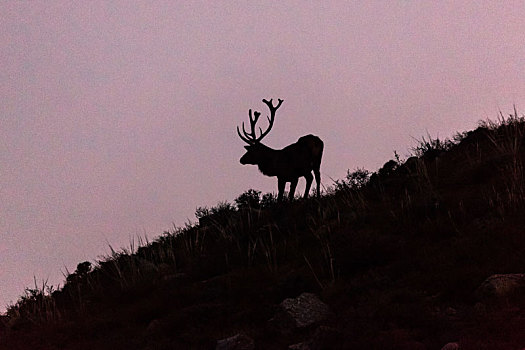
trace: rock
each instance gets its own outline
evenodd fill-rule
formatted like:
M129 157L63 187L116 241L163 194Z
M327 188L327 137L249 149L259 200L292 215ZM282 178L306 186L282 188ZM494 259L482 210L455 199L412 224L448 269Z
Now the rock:
M216 350L255 350L255 344L254 340L250 337L242 333L240 333L231 337L216 341L217 343Z
M496 274L487 278L480 286L475 293L482 299L491 298L497 298L508 297L517 293L525 290L525 274Z
M460 348L459 344L456 342L451 342L446 344L440 349L443 350L459 350Z
M336 329L324 326L320 326L316 331L311 339L307 341L289 346L289 350L328 350L337 349L341 347L341 343L342 337L341 333Z
M322 302L315 294L309 293L303 293L298 297L285 299L280 305L281 309L292 319L295 327L300 328L307 327L325 320L332 315L331 311L328 305Z

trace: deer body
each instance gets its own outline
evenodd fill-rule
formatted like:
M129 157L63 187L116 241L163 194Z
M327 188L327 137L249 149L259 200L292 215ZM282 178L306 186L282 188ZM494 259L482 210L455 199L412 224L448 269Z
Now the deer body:
M241 164L248 164L257 165L262 174L269 176L276 176L278 179L278 200L282 200L286 183L290 182L289 198L293 200L299 177L305 177L306 183L304 197L307 197L314 177L311 172L313 171L317 185L317 196L320 196L320 166L324 145L322 141L319 137L312 135L307 135L300 138L297 142L279 150L273 149L259 142L271 129L276 112L283 100L279 100L278 106L274 107L271 101L262 100L270 109L271 115L268 119L270 125L266 132L262 132L260 137L255 137L255 126L260 114L259 112L254 112L255 118L252 118L252 114L250 109L249 116L250 114L251 133L246 132L243 125L244 138L238 129L239 136L250 145L244 147L248 150L240 159Z

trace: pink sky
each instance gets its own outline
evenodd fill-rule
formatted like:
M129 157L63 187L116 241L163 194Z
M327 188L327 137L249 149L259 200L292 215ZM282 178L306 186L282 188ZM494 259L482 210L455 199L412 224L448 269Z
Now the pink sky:
M69 2L48 0L25 2L0 2L0 290L0 309L17 299L35 278L61 284L65 268L73 271L78 262L94 259L108 252L108 243L115 247L128 246L132 237L147 234L150 239L173 227L194 219L194 208L232 199L251 187L266 192L276 191L276 179L262 176L255 167L241 166L238 161L244 150L234 128L247 119L249 107L266 112L261 98L284 98L272 131L265 140L266 145L280 149L308 132L320 136L326 144L321 172L325 187L358 166L376 170L397 151L404 157L422 135L449 137L456 131L474 129L479 119L496 118L498 111L511 112L514 103L523 112L525 97L525 4L521 1L466 2L383 2L315 2L293 1L258 2L166 1L103 1Z

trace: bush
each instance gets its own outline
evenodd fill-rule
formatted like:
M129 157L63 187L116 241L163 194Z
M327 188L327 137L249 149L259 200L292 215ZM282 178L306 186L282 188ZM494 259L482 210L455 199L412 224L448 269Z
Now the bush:
M370 180L371 172L363 168L357 168L355 171L351 172L347 169L347 174L345 178L341 180L335 180L335 191L359 190L367 184Z
M442 140L438 137L434 139L428 134L426 139L424 136L420 140L416 140L418 144L411 148L412 155L420 157L434 158L438 156L442 153L449 150L459 141L461 141L464 136L465 135L459 134L454 137L454 141L447 139Z
M199 224L204 226L208 225L213 222L217 223L221 223L225 221L227 217L236 211L235 207L230 203L226 201L220 203L216 206L211 208L203 207L197 207L195 214L196 218L199 220Z
M263 208L268 208L272 206L277 203L277 197L272 193L267 193L263 195L262 198L260 202L260 206Z
M235 200L236 205L239 210L251 208L260 208L261 206L261 191L258 191L253 189L249 189L249 190L245 192L238 196Z

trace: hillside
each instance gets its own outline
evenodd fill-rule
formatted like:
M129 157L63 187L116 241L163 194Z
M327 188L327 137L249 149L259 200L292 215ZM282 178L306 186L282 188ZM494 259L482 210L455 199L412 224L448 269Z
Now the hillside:
M525 347L525 275L525 241L525 207L524 150L525 121L515 113L509 117L483 123L475 130L459 134L452 140L423 139L413 150L414 156L402 161L397 156L373 174L359 169L338 181L320 197L277 204L273 195L250 190L239 196L233 204L223 203L214 208L199 208L196 213L200 223L166 232L151 242L142 241L94 263L81 262L59 290L43 285L30 290L0 320L0 349L285 349L296 343L295 349L439 349L452 341L462 349L521 349ZM236 345L221 340L237 335ZM286 312L287 304L299 319Z

